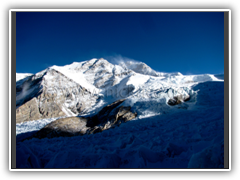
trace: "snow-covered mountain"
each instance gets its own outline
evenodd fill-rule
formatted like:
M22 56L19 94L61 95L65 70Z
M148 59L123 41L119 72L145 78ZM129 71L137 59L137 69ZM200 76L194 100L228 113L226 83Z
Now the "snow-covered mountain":
M183 75L179 73L165 73L157 72L144 63L131 61L118 64L113 64L102 58L81 62L77 62L64 66L53 66L33 75L29 76L16 82L17 92L16 96L17 118L17 144L18 167L49 167L54 168L58 167L97 168L176 168L199 167L206 168L210 167L223 168L223 119L224 108L223 104L224 86L223 75L213 75L209 74L197 75ZM85 136L61 137L51 130L51 139L31 139L19 142L27 137L31 137L38 129L42 133L50 132L48 128L70 127L70 122L78 124L80 123ZM82 119L68 119L72 116L81 116ZM68 132L73 132L75 127L71 127ZM77 127L78 132L82 129ZM53 150L45 151L49 148ZM214 159L206 158L210 156ZM41 150L38 149L41 144Z
M35 120L45 118L50 118L83 114L83 112L88 114L98 110L105 104L108 104L119 99L125 98L129 99L125 102L129 102L132 107L133 102L142 100L146 96L152 95L153 93L160 93L158 97L153 97L157 100L166 102L171 98L178 95L189 96L189 93L193 93L190 87L196 82L218 80L214 75L207 75L184 76L180 73L162 73L154 71L150 67L143 63L135 62L125 62L125 67L122 62L120 65L114 65L103 59L93 59L91 60L77 63L77 62L64 66L53 66L33 75L16 82L17 88L16 102L17 108L17 123L31 120ZM150 115L145 108L146 114ZM139 114L144 114L142 110ZM171 91L173 95L169 95Z

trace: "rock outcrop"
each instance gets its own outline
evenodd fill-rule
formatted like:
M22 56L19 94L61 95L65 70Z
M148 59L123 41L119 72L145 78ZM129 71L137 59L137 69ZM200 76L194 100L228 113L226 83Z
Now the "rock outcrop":
M90 117L72 117L62 118L52 122L37 132L31 137L26 139L30 139L34 137L37 138L44 138L63 137L78 136L76 135L91 134L101 132L105 130L116 126L133 119L137 116L137 114L130 111L132 107L127 107L121 106L121 103L125 100L123 99L121 100L115 101L115 102L111 104L106 106L101 110L94 116Z
M176 96L172 98L174 99L169 99L168 102L168 104L172 106L180 104L183 102L189 101L190 100L190 96L189 95L185 97L181 96Z
M89 135L90 134L103 131L104 130L108 129L117 125L119 125L124 122L126 122L133 119L137 116L137 113L130 112L131 108L130 106L126 107L125 106L121 106L121 103L125 101L125 99L120 99L122 100L115 101L115 102L111 104L106 106L101 110L94 116L89 118L87 125L88 127L92 127L88 130Z
M85 134L88 128L87 126L86 128L87 120L88 119L81 117L68 117L66 118L62 118L52 122L43 128L33 135L33 137L38 138L44 138L63 137L67 137Z
M33 99L27 102L20 107L16 110L16 123L19 123L27 121L36 119L40 119L42 116L39 111L38 103L36 98L34 97Z

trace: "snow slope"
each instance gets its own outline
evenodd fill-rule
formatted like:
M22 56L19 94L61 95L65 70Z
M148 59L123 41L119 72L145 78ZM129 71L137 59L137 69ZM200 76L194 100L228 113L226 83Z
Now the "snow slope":
M29 76L30 76L34 74L26 73L16 73L16 82Z
M87 89L92 92L99 92L103 89L107 87L112 86L114 82L114 81L118 80L115 83L119 82L125 75L121 73L129 73L129 70L125 70L121 66L110 64L107 60L100 58L102 59L91 59L91 60L78 63L79 62L75 62L69 65L63 66L54 66L50 67L60 72L76 82Z
M156 75L150 70L145 72L140 70L137 72L129 65L125 67L111 64L103 59L92 59L92 60L60 67L56 66L50 67L60 72L77 83L91 91L99 91L100 100L79 115L83 116L95 114L105 106L119 99L125 98L126 99L122 105L127 106L131 106L132 111L137 112L138 116L134 120L120 125L119 127L111 128L100 133L73 137L61 137L49 139L32 139L20 141L58 118L25 122L17 125L17 167L22 168L223 168L224 122L224 80L210 74L198 75L183 75L179 73ZM189 101L173 106L168 105L168 100L176 96L191 97ZM114 80L109 83L109 79Z

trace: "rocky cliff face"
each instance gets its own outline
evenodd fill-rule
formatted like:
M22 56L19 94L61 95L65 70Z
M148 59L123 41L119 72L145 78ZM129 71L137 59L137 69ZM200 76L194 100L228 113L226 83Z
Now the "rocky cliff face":
M85 109L92 106L97 100L98 96L91 93L83 87L78 84L61 73L53 69L49 69L44 72L39 73L31 77L24 81L18 82L17 85L16 104L17 108L16 113L16 123L18 123L32 120L36 120L46 118L75 115L81 112Z
M62 137L68 137L85 134L89 127L86 126L87 122L87 119L82 117L68 117L66 118L62 118L55 121L47 125L43 128L33 135L33 137L38 138L45 138Z
M104 130L111 128L133 119L137 116L137 113L135 113L131 111L131 107L129 105L128 107L121 105L125 100L126 99L120 99L122 100L118 100L111 104L106 106L95 115L89 118L88 121L87 126L90 127L88 131L89 135L90 134L103 131Z
M87 134L92 134L104 131L104 130L115 127L116 126L131 120L135 118L138 114L131 111L131 107L126 107L121 105L125 100L123 99L121 100L115 101L115 102L111 104L106 106L95 115L94 116L86 117L72 117L62 118L52 122L40 130L31 137L27 138L30 139L33 137L38 138L49 138L60 137L60 136L64 137L68 137Z

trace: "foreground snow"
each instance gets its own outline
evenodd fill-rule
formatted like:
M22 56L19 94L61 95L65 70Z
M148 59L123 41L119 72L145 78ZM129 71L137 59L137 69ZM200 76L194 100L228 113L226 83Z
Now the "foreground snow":
M167 77L164 79L160 77L150 77L141 81L128 79L122 84L133 85L135 88L133 94L129 95L126 104L131 105L133 109L139 113L139 117L134 120L96 134L73 137L66 137L47 139L31 139L20 142L21 138L29 135L28 133L39 129L54 119L46 120L33 121L17 125L17 167L22 168L223 168L224 114L224 82L219 80L204 82L208 76L191 77L177 76L173 79ZM192 93L195 97L192 101L187 102L180 106L167 106L166 101L169 96L165 97L164 93L156 98L148 96L144 98L142 91L148 87L148 93L151 94L157 91L162 92L160 86L164 86L167 89L172 86L174 89L181 88L187 93ZM103 99L98 107L96 104L96 109L101 107L108 101ZM183 78L187 78L188 82L183 83Z

